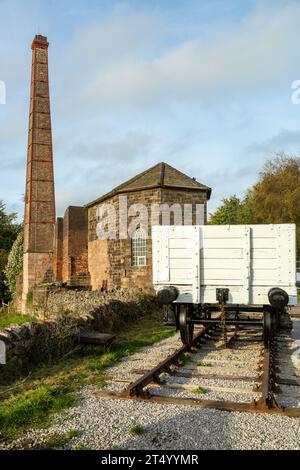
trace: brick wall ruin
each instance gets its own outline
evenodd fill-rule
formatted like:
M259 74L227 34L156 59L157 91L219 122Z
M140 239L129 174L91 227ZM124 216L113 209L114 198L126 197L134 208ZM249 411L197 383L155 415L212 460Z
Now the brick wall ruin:
M56 281L66 283L69 285L82 286L90 286L90 280L88 266L88 229L87 208L75 206L69 206L66 211L63 218L58 218L56 222L54 248L54 276Z

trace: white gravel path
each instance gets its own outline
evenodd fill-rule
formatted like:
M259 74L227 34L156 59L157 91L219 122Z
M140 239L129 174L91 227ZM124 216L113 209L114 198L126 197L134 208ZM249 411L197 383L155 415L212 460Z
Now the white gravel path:
M285 376L294 375L300 381L300 319L293 319L293 330L290 335L281 335L282 341L278 349L278 353L280 372L280 376ZM300 407L300 394L299 387L293 386L280 385L280 388L284 394L277 394L276 399L280 405L288 407ZM296 396L293 397L284 396L285 391L287 394L291 393Z
M42 431L28 432L25 438L32 438L34 445L45 440L49 436L57 433L61 434L73 429L79 430L79 436L71 440L65 448L85 447L89 449L131 449L164 450L217 449L290 449L300 450L300 420L291 418L269 415L218 411L210 409L197 409L173 405L149 404L133 401L101 399L94 397L90 390L81 390L83 400L79 406L69 411L68 418L62 419L49 429ZM146 433L141 436L133 436L130 431L134 425L142 426Z

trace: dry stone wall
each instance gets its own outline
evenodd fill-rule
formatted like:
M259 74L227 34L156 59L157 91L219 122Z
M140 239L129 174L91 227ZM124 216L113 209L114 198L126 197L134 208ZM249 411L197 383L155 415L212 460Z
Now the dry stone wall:
M0 331L0 340L4 342L6 347L6 365L0 364L0 383L11 382L19 376L30 371L36 365L42 363L52 363L61 358L79 344L79 334L81 330L93 330L107 333L120 331L125 328L128 323L136 321L141 317L157 310L158 306L154 297L145 294L140 290L119 290L114 292L106 293L91 291L75 291L63 289L57 289L47 293L47 309L45 313L45 321L37 321L24 324L20 326L13 325Z

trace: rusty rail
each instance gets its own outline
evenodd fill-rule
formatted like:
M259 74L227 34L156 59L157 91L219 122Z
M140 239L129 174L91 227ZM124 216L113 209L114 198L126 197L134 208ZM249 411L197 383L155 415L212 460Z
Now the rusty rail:
M161 383L159 376L164 372L172 375L171 365L180 365L180 357L185 353L191 351L192 348L199 346L199 342L202 340L208 340L210 337L210 333L215 329L214 325L209 327L204 327L194 338L191 346L184 345L179 349L165 359L156 366L149 371L142 375L143 376L127 386L121 394L122 397L140 397L145 398L150 395L143 389L152 382Z
M276 376L276 347L274 338L270 343L269 347L264 347L260 375L256 380L260 382L253 390L259 391L261 395L259 399L248 403L228 401L198 399L194 398L186 398L167 396L162 396L151 394L145 389L150 383L162 384L160 374L165 373L187 377L193 376L193 374L178 372L176 368L171 369L171 366L181 366L180 357L186 352L193 352L201 348L201 344L209 340L213 339L212 334L216 327L215 325L210 325L202 329L194 338L191 346L183 346L150 370L132 370L136 373L140 373L143 375L134 382L130 383L122 392L103 391L95 392L95 395L101 398L118 399L126 399L145 400L150 402L175 404L201 408L211 408L219 410L258 413L271 413L300 418L300 408L284 408L277 403L275 396L280 390L277 384L299 385L298 380L282 379ZM250 378L244 377L225 376L223 379L228 380L243 380L248 381ZM228 343L236 337L238 331L237 329L228 336ZM195 375L201 377L201 372Z
M254 401L254 406L262 410L263 411L267 411L271 409L278 409L278 411L284 411L283 407L279 406L275 398L275 392L280 392L279 388L276 384L277 379L276 376L276 349L274 341L274 337L270 342L269 347L264 347L263 355L261 379L261 384L256 388L261 392L261 396L258 401ZM280 382L285 383L285 380Z

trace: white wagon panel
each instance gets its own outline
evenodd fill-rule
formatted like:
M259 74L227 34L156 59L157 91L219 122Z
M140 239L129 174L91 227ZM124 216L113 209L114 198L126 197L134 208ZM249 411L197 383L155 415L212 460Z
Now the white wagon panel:
M296 232L294 224L282 224L278 225L206 226L154 226L152 231L153 247L153 274L154 286L158 289L163 286L175 285L179 290L178 302L209 303L216 303L216 287L229 288L229 302L233 303L254 304L261 304L268 303L268 290L272 287L282 287L290 295L290 304L296 303Z

